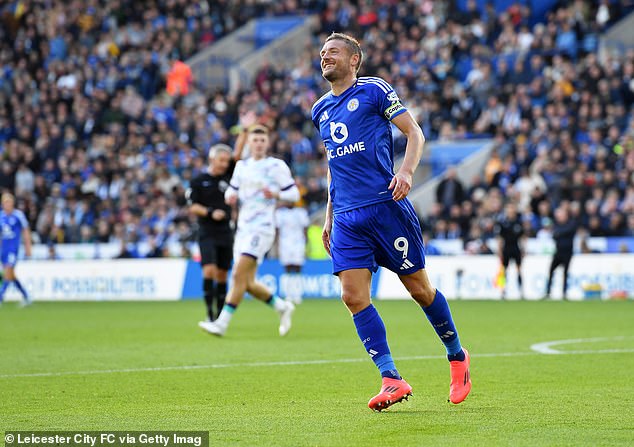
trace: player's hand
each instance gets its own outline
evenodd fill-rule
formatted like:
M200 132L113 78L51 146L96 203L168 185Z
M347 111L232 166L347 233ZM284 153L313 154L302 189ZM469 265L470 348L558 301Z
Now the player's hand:
M397 172L394 176L387 189L393 191L393 199L397 201L401 200L406 197L411 189L412 183L412 176L408 174Z
M322 242L325 249L329 256L331 256L330 243L331 238L332 222L330 219L327 219L324 225L322 233Z
M220 221L226 218L226 213L224 210L220 209L216 209L212 212L211 216L213 220Z
M253 111L252 110L248 110L248 111L240 115L239 119L239 123L242 129L246 130L257 122L258 118L257 114Z
M268 188L264 188L263 191L264 197L267 199L275 199L279 198L279 193L275 191L272 191Z

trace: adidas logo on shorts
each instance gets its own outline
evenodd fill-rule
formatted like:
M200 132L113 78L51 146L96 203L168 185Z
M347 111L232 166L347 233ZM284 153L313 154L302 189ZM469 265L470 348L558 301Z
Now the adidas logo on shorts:
M405 259L401 267L399 268L402 270L408 269L414 266L408 259Z

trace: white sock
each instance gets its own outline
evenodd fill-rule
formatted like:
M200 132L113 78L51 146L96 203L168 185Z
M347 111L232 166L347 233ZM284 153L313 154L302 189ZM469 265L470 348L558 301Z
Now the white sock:
M233 312L228 311L225 307L223 309L218 317L215 321L215 323L219 326L226 328L229 324L233 315Z
M288 303L284 300L280 298L276 295L274 295L272 299L272 303L271 304L274 309L278 312L282 312L286 310L288 305Z

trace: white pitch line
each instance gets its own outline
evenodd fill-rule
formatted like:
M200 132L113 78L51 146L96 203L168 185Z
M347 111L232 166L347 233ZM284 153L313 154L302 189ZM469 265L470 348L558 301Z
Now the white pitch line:
M587 351L563 351L553 348L553 346L572 344L577 344L610 341L620 341L633 338L633 337L615 336L613 337L599 337L591 338L569 339L551 341L533 344L530 349L538 353L550 355L573 354L578 354L587 352L598 353L623 353L634 352L634 349L610 349Z
M255 367L295 366L308 365L316 365L365 362L367 361L367 357L358 357L360 358L309 360L265 362L232 363L224 364L194 365L187 365L155 367L98 370L72 371L13 374L1 374L0 378L51 377L77 375L89 375L102 374L125 373L148 372L163 371L186 370L234 368ZM445 355L427 355L425 356L415 356L395 358L394 361L427 360L446 359ZM500 353L480 354L476 357L496 357L522 355L537 355L533 352L523 352L519 353Z
M266 362L230 363L222 364L194 365L179 365L159 367L149 367L116 369L73 371L30 373L0 374L0 379L20 378L53 377L80 375L90 375L124 373L151 372L209 369L240 368L274 367L281 366L322 365L345 363L367 362L367 358L362 356L357 358L339 359L307 360ZM484 358L507 357L540 355L546 352L533 351L472 354L472 358ZM572 354L606 354L611 353L634 352L634 349L625 349L623 350L568 351L549 352L549 354L557 354L561 355ZM395 357L394 361L434 360L446 359L446 355L424 355L418 356ZM568 343L578 342L582 340L591 340L596 341L609 339L579 339Z

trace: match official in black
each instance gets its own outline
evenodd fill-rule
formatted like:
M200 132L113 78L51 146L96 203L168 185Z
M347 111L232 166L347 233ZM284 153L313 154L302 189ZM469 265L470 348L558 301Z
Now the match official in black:
M511 260L514 260L517 270L517 278L521 298L523 299L524 295L523 292L521 268L523 254L523 250L521 246L524 242L524 232L522 222L514 203L508 203L505 208L504 214L498 220L495 226L495 230L498 240L498 253L501 262L504 267L504 273L505 277L504 286L502 290L502 298L504 299L506 295L506 287L507 269Z
M219 314L223 307L227 291L227 274L233 260L233 229L231 224L232 208L224 202L224 193L228 186L235 166L235 162L239 157L238 152L232 155L232 150L229 146L222 144L211 146L208 154L209 164L206 173L201 174L192 180L189 192L189 211L198 217L198 237L203 277L203 291L209 321L214 321Z
M561 265L564 269L563 286L563 300L567 299L568 272L573 252L573 246L574 240L578 227L578 222L570 217L567 209L561 206L556 209L554 214L555 220L553 232L553 238L557 247L550 266L545 299L550 297L553 274L556 268Z

